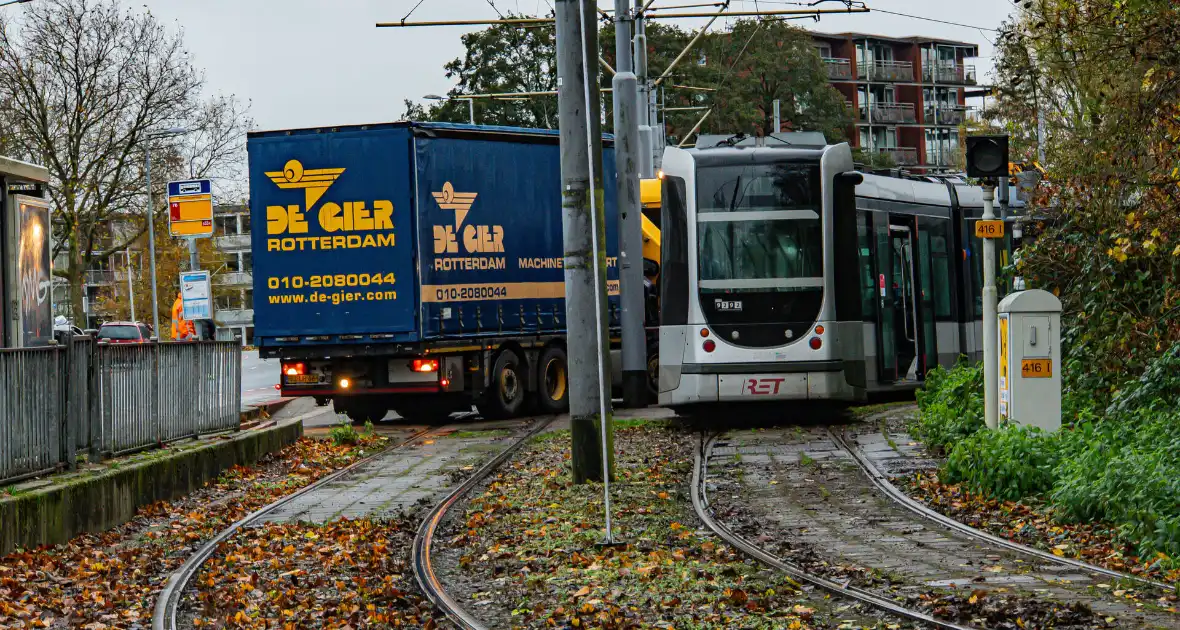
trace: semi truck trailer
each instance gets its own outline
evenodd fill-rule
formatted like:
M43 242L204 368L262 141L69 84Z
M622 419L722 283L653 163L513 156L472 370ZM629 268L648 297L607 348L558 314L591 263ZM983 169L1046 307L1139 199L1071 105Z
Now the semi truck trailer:
M280 360L282 396L310 396L357 421L382 419L390 409L410 420L432 421L475 406L484 417L513 417L529 412L560 413L568 407L563 229L559 145L556 131L433 123L400 122L374 125L254 132L248 138L256 345L263 358ZM617 221L614 168L605 168L598 234L606 245L607 322L616 345L620 318ZM604 164L614 164L612 142L605 138ZM619 382L618 360L613 362L613 382Z

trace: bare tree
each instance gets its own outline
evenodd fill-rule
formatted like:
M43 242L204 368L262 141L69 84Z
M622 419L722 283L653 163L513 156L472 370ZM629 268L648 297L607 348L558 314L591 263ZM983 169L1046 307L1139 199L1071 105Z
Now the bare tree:
M242 136L249 124L241 104L231 96L202 101L203 74L194 66L179 33L170 33L149 13L125 9L113 0L45 0L31 5L19 20L0 24L0 126L9 150L46 166L52 175L49 187L55 221L55 257L64 252L67 264L54 272L67 280L74 320L84 321L82 290L87 269L143 237L148 218L144 172L145 152L152 151L156 217L164 210L162 187L169 177L216 174L230 176L244 155ZM150 140L154 131L179 126L190 129L189 137ZM111 231L115 219L133 223L135 230Z

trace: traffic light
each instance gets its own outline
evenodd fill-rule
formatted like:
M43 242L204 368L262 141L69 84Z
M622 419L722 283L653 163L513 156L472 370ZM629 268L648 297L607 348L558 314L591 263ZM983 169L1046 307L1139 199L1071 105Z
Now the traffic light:
M968 136L967 141L966 157L967 161L967 176L977 178L998 178L1008 176L1009 157L1008 136L1004 135L996 136Z

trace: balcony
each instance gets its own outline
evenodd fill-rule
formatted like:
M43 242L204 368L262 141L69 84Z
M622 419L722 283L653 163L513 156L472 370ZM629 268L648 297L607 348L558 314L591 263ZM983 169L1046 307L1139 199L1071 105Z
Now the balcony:
M852 75L851 64L849 59L839 58L822 58L827 70L828 78L832 80L852 80Z
M951 125L955 126L963 124L967 118L967 108L959 105L940 105L937 109L929 106L925 108L924 115L925 124L947 125Z
M213 279L213 283L218 286L245 286L252 285L252 274L248 272L228 272L219 274Z
M254 309L238 309L236 310L219 310L214 314L216 322L221 326L252 326L254 321Z
M860 121L869 122L876 124L916 123L916 117L914 105L909 103L883 103L879 102L873 104L868 112L863 106L860 110ZM871 112L871 121L868 117Z
M910 166L918 164L918 151L916 148L896 147L879 147L878 153L889 155L897 166Z
M857 73L859 79L865 79L869 81L893 82L897 81L909 82L914 80L913 66L911 62L889 61L879 61L872 61L871 64L858 64Z
M219 236L214 238L214 246L223 251L238 251L251 249L251 238L250 234L237 235Z
M105 286L113 284L116 280L115 273L109 270L92 270L86 272L85 283L92 286Z
M976 71L974 66L945 62L940 62L930 67L925 67L923 71L923 78L925 82L960 85L977 85Z

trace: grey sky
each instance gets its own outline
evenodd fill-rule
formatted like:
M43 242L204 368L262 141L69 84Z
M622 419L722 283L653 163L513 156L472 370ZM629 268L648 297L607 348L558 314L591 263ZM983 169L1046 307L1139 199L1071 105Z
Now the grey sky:
M404 111L402 99L418 99L429 93L444 94L451 86L441 66L462 53L460 41L464 28L376 29L375 22L399 20L419 0L122 0L132 7L146 6L165 24L182 26L196 64L206 70L209 91L235 94L253 103L252 112L260 129L271 129L387 121L397 119ZM977 65L982 72L990 68L994 33L877 13L865 15L832 15L817 24L798 23L812 29L829 32L860 31L892 36L925 35L979 43L981 50ZM866 0L870 7L995 29L1014 9L1009 0ZM496 16L487 0L424 0L412 19L463 19ZM548 12L547 0L494 0L501 11ZM780 0L735 0L733 8L795 8ZM696 4L700 1L658 0L658 5ZM613 0L598 0L603 9L613 7Z

